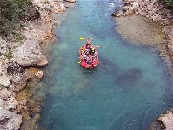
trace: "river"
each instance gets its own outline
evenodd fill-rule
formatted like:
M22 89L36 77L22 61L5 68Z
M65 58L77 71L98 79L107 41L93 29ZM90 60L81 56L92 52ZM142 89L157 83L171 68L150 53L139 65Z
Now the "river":
M52 44L52 49L50 57L50 63L46 70L46 75L40 84L43 84L42 88L39 93L45 93L45 98L43 108L41 112L41 117L38 125L44 130L146 130L152 121L158 117L163 112L172 107L172 86L173 86L165 60L160 56L158 50L150 46L143 45L139 46L136 46L122 39L115 29L116 24L112 18L111 14L120 2L112 0L78 0L75 6L67 11L65 17L60 26L55 31L58 36L58 43ZM78 39L81 37L91 37L94 45L101 46L98 50L100 63L98 67L92 70L83 69L78 63L78 48L86 42Z

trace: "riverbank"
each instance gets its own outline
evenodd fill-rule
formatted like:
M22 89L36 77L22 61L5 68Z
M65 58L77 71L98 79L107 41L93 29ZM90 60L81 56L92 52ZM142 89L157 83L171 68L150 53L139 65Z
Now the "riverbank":
M13 129L16 130L20 128L23 121L33 119L32 123L27 125L29 130L35 129L35 124L39 118L40 107L41 103L41 98L36 101L31 100L32 95L34 94L36 83L44 76L44 72L42 68L48 64L48 59L43 53L41 46L44 46L44 44L47 44L55 37L52 31L54 23L55 25L61 22L52 18L52 14L61 14L69 7L68 4L76 2L76 0L70 0L62 1L50 0L46 2L39 0L33 0L33 5L37 6L40 15L40 19L25 23L25 25L19 35L18 35L13 39L8 39L4 37L0 37L1 44L0 45L0 130L9 130Z
M143 1L139 0L125 0L123 4L122 8L121 8L113 13L112 16L115 16L115 20L117 24L116 30L125 38L132 43L141 44L145 44L154 46L158 48L159 48L161 55L165 57L169 60L170 65L167 65L171 68L170 70L172 73L173 58L172 60L173 54L173 45L172 47L173 39L173 15L171 11L167 9L166 8L166 7L157 0L147 0ZM169 130L173 129L173 128L170 122L172 122L173 118L172 110L170 110L161 115L161 116L152 123L149 129L153 130L154 129L165 129Z
M163 28L156 23L151 22L146 18L141 16L131 15L133 16L120 17L115 19L117 25L116 28L117 32L123 36L126 39L130 42L135 44L138 45L144 44L149 45L157 45L162 43L165 38L165 35L163 34L161 28Z

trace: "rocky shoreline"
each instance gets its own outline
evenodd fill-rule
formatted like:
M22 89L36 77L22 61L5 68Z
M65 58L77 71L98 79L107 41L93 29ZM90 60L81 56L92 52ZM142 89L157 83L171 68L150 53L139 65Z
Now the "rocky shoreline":
M130 17L134 18L134 16L140 16L138 15L145 17L154 23L154 22L160 24L159 27L161 27L161 31L165 37L165 38L158 40L162 42L160 42L158 45L159 47L159 44L162 46L161 51L161 53L164 47L164 51L169 59L171 63L171 69L172 71L173 59L173 12L172 12L168 9L161 3L157 0L124 0L121 8L116 10L112 15L112 16L116 17L116 21L120 21L121 24L122 22L122 17ZM173 123L172 125L173 117L173 112L172 110L168 110L168 111L163 114L162 114L152 123L151 124L149 128L151 130L164 130L162 129L168 130L172 130L173 128ZM120 31L120 33L129 39L131 38L130 35L130 33L126 33L125 31ZM140 32L138 29L140 29L139 27L136 32ZM138 37L138 35L136 35L132 38L137 37ZM145 35L145 33L146 32L141 32L144 33L144 34L141 35ZM126 21L130 20L128 19L126 18ZM120 27L124 28L121 26L120 26ZM144 30L145 29L141 30L144 31ZM153 34L151 33L150 33L151 35ZM155 37L155 35L152 36ZM145 39L147 38L145 37L144 37Z
M31 101L30 98L33 95L28 93L25 90L28 85L28 81L35 79L41 79L44 75L44 71L37 67L43 67L48 64L48 60L42 51L41 44L45 44L49 42L54 36L52 30L54 24L58 22L52 18L51 14L54 13L62 14L66 9L66 3L73 3L77 0L49 0L45 1L41 0L33 0L33 5L37 6L40 15L40 19L29 22L26 23L22 31L22 35L17 37L18 41L5 39L4 37L0 37L0 43L1 41L0 48L0 130L17 130L21 127L22 121L31 118L36 117L34 118L39 118L40 107L41 103L40 101ZM28 128L30 130L33 128Z

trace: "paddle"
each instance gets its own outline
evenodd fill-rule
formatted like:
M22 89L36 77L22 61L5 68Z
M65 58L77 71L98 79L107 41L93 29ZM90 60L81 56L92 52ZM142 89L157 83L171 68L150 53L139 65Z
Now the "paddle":
M85 40L85 38L84 37L80 37L80 40Z
M86 38L82 37L78 38L81 40L86 40ZM101 46L95 46L93 47L99 48ZM94 38L89 38L92 39Z

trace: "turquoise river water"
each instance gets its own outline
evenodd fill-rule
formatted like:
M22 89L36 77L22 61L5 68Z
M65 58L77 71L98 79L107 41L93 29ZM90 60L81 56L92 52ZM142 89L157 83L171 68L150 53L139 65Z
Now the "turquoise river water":
M78 0L78 1L73 8L67 10L66 15L63 21L56 31L59 38L58 43L53 44L50 59L50 63L46 70L46 75L41 84L43 84L42 91L45 95L44 105L41 114L41 118L38 125L44 130L146 130L152 121L158 117L163 112L173 106L172 100L173 96L171 92L172 88L171 78L168 71L165 61L159 55L158 51L153 47L141 45L142 46L135 46L122 39L115 29L116 24L112 19L111 14L120 2L113 0ZM86 41L81 41L78 39L82 36L93 38L92 43L100 46L99 51L99 57L100 63L98 67L92 70L83 69L78 63L78 48Z

